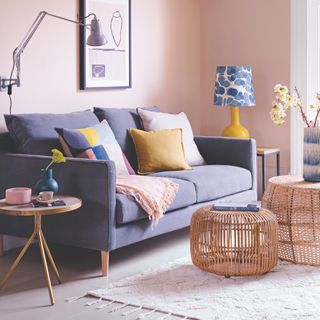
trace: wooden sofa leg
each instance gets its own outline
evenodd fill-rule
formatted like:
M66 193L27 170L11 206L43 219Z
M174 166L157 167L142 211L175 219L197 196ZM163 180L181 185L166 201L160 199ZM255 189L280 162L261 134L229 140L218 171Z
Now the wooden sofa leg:
M101 264L102 276L106 276L108 275L109 267L109 252L107 251L101 251Z
M4 237L1 233L0 235L0 257L3 256L4 252Z

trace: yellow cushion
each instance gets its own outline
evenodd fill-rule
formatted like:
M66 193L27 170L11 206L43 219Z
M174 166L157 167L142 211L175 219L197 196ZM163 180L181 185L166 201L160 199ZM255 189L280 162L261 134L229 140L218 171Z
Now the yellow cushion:
M175 170L192 169L186 162L183 146L182 133L182 128L177 129L172 129L156 131L151 131L147 132L139 129L129 129L134 142L136 150L138 162L138 173L145 174L162 171Z

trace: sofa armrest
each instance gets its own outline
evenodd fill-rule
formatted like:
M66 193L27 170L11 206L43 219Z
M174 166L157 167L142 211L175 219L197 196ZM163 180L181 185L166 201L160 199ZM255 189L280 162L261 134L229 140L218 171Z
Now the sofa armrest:
M114 161L98 161L83 159L67 158L66 163L54 165L53 169L54 173L54 177L59 183L59 193L74 196L81 198L83 203L81 208L72 213L44 217L43 222L43 227L45 235L48 241L69 245L99 250L108 250L112 245L115 236L113 231L115 227L115 187L116 175ZM26 186L33 187L40 176L40 170L46 166L50 161L50 157L44 156L22 155L18 154L0 153L0 195L2 199L5 193L5 189L18 186ZM0 216L0 234L9 234L19 236L27 236L31 233L32 222L23 221L27 218L17 217Z
M194 137L194 139L200 152L207 163L208 164L216 164L238 166L247 169L251 172L253 181L252 182L253 186L252 189L256 191L257 189L257 166L256 145L256 141L253 139L246 139L228 138L220 137L204 136Z

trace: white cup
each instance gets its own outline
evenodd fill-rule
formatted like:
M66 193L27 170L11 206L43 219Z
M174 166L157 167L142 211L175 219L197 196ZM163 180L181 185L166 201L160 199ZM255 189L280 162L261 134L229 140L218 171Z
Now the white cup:
M52 191L42 191L44 192L40 192L37 198L38 200L43 201L51 201L53 198L54 192Z

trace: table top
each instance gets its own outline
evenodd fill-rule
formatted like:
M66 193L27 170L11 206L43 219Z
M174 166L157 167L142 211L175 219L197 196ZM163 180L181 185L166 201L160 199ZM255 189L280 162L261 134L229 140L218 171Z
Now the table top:
M306 181L302 178L297 176L283 175L284 176L279 176L273 177L269 179L269 183L286 187L297 189L309 189L320 190L320 183L316 182L310 182Z
M257 147L257 154L258 156L269 155L280 153L280 149L278 148L273 148L261 147Z
M69 212L77 209L81 207L82 203L81 199L74 197L61 195L57 195L53 197L56 201L58 199L63 201L67 204L63 206L49 207L36 207L38 208L33 207L31 203L20 205L9 205L5 202L5 198L0 200L0 214L3 214L15 216L27 216L44 215L48 215L59 214Z
M242 223L246 224L250 222L256 221L260 223L269 219L273 220L275 219L274 215L270 211L265 208L262 208L258 211L235 211L237 210L226 211L214 210L211 205L200 208L193 215L193 219L204 219L208 221L224 221L228 224L232 225Z

